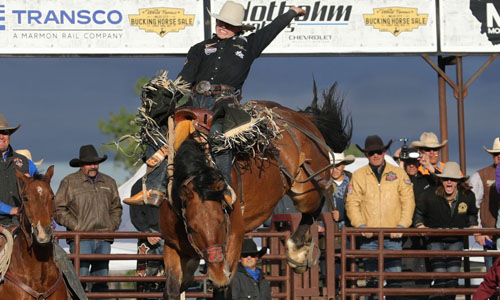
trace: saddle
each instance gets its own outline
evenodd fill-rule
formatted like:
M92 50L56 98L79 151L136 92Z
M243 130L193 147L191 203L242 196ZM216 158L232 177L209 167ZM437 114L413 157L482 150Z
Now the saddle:
M213 116L213 112L207 109L190 107L181 108L176 111L174 117L174 122L176 129L180 123L187 120L192 121L195 128L206 134L208 134L210 130L212 124Z

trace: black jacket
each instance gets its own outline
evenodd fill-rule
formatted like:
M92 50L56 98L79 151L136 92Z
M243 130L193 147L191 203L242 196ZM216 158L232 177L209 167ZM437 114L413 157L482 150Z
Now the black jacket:
M232 300L241 300L245 299L250 300L271 300L271 291L269 283L264 277L262 271L257 282L251 275L247 273L244 267L239 262L238 266L237 271L234 277L231 285L232 293Z
M439 185L430 189L424 193L417 199L414 220L414 224L418 227L421 223L430 228L467 228L478 224L477 218L478 210L475 204L475 198L472 191L465 191L459 187L457 200L450 206L445 198L436 195L436 189L441 185ZM449 241L456 240L459 238L453 237L438 238L438 240Z
M436 186L438 181L437 180L434 176L436 175L423 175L419 172L417 172L417 174L413 176L408 175L413 184L413 187L415 199L418 199L418 197L428 190Z
M23 173L29 173L29 163L27 158L17 153L9 145L7 157L4 159L0 152L0 201L1 201L11 206L18 207L21 205L17 185L17 178L15 174L15 169L17 169ZM0 215L0 224L8 225L18 223L17 217L8 215Z
M226 39L220 39L215 35L211 38L197 44L190 48L184 67L179 75L185 81L194 85L201 81L208 81L213 84L222 84L231 86L237 89L241 88L248 74L253 61L260 56L262 52L274 39L291 21L297 14L295 11L291 10L286 13L279 16L275 19L267 26L248 36L236 36Z

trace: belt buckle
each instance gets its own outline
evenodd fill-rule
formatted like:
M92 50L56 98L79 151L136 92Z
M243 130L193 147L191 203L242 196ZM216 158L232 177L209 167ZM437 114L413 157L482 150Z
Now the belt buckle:
M209 95L211 94L211 85L209 81L200 81L200 82L196 84L195 89L196 93L200 94Z

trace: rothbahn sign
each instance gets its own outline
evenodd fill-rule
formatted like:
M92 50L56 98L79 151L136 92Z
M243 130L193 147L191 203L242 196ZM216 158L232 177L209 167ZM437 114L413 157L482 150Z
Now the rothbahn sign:
M246 9L244 22L262 28L293 5L301 6L309 12L304 16L297 18L282 32L266 50L264 54L335 55L365 54L476 53L491 53L500 52L500 0L295 0L240 0ZM190 46L205 38L205 3L209 4L212 11L218 12L225 0L89 0L85 1L75 0L0 0L0 54L30 54L35 55L58 54L111 55L115 54L134 55L150 54L161 55L185 55Z

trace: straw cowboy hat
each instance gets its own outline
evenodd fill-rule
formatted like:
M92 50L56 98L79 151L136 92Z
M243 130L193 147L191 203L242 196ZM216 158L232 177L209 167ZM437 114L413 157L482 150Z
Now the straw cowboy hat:
M437 177L444 178L461 179L465 179L469 177L467 176L463 176L461 173L459 165L456 162L450 161L444 164L443 170L441 174L435 174Z
M360 147L357 143L356 145L360 151L366 153L379 150L386 151L390 146L392 144L392 140L390 140L385 146L383 143L382 139L377 135L371 135L366 138L365 143L365 147L364 149Z
M268 247L262 247L261 250L257 250L257 246L253 240L245 238L243 242L243 244L241 254L242 257L245 257L249 255L255 255L260 258L261 257L265 254L266 254Z
M31 153L28 149L18 149L20 150L16 150L15 152L24 156L33 162L36 166L40 166L43 162L44 159L43 158L38 161L33 161Z
M492 149L487 149L484 145L483 148L484 150L489 153L492 154L500 153L500 138L496 137L493 143Z
M420 139L419 141L413 141L410 146L410 147L415 148L420 148L424 147L431 148L440 148L446 145L448 141L444 139L443 143L439 143L438 137L437 137L435 133L431 132L425 132L421 134Z
M329 153L330 163L333 164L338 165L343 163L344 165L348 165L354 162L355 158L355 156L354 155L350 155L344 156L344 155L343 151L342 153L334 153L334 157L335 159L334 161L331 153Z
M80 147L79 158L75 158L70 161L69 164L72 167L80 167L82 163L83 164L95 163L98 164L106 160L107 159L107 155L102 156L104 157L99 157L95 148L93 145L85 145Z
M242 23L245 13L243 5L232 1L226 1L218 14L213 13L209 11L210 16L216 19L224 22L234 26L239 26L242 30L251 31L255 29L255 27L251 25L244 24Z
M21 125L17 125L16 127L10 127L8 124L8 122L4 115L0 113L0 131L7 131L9 134L10 135L14 133L20 126Z

